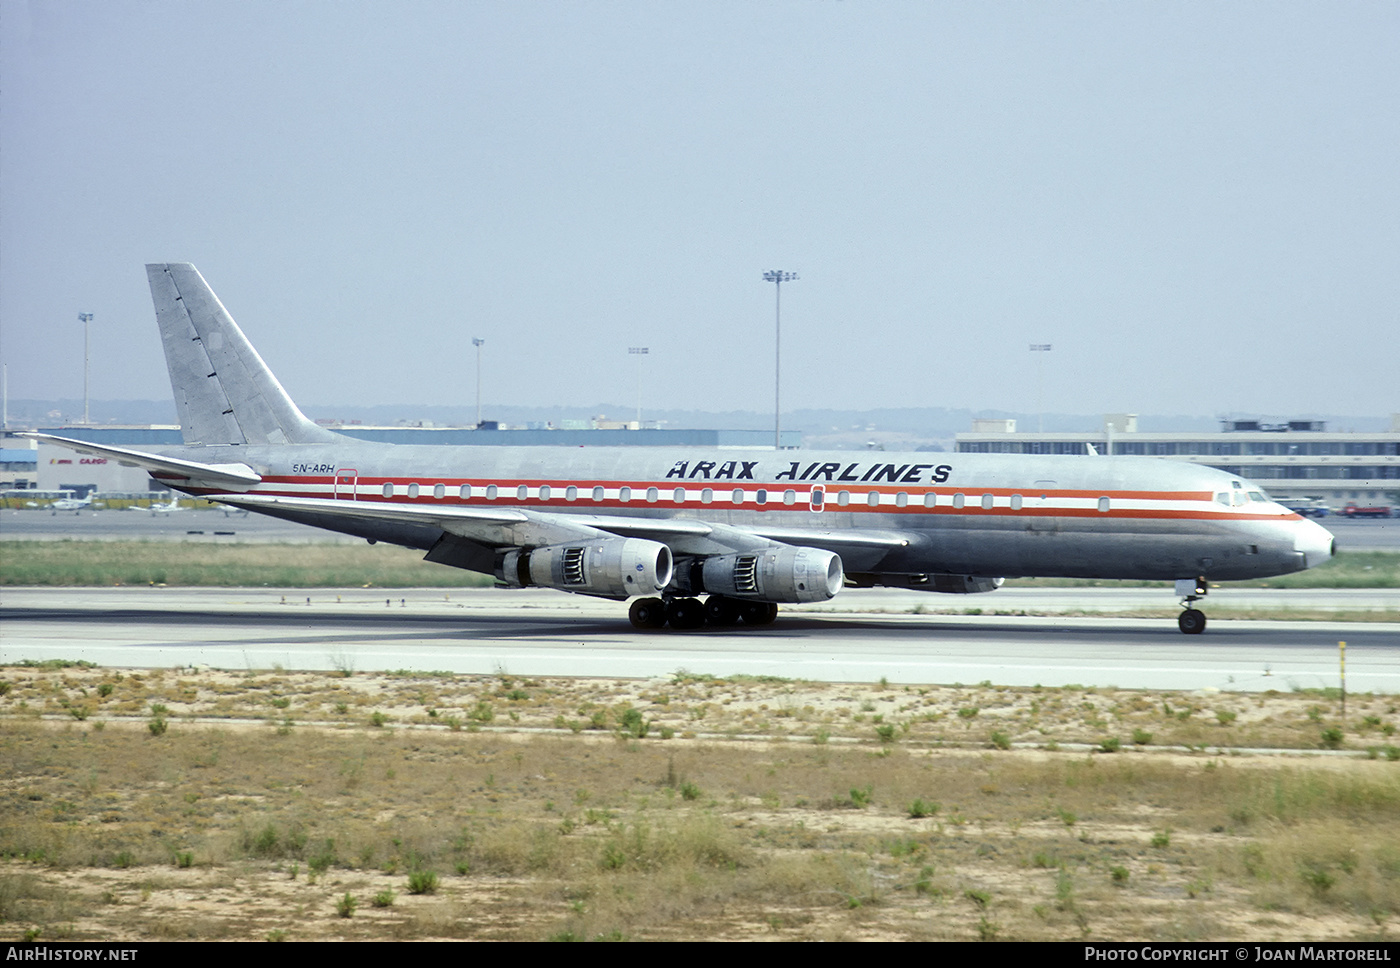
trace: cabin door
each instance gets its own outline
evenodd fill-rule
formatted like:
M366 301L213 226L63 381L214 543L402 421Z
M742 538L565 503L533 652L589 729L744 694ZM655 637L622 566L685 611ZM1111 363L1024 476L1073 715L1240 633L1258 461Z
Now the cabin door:
M334 487L334 499L341 500L355 500L358 471L352 468L341 468L336 473Z

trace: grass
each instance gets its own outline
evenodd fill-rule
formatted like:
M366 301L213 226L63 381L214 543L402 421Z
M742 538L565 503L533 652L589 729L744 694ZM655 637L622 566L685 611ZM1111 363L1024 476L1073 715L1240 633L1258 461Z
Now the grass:
M1306 571L1268 578L1227 583L1226 587L1298 589L1307 588L1400 588L1400 553L1381 551L1343 551L1321 565ZM1132 581L1121 582L1090 579L1027 578L1006 580L1006 587L1172 587L1172 582Z
M245 544L205 545L177 542L110 542L65 540L59 541L0 541L0 585L31 586L85 586L152 585L232 587L444 587L489 587L495 582L490 577L422 561L423 552L385 544Z
M490 587L494 582L490 577L422 561L422 552L385 544L240 544L210 545L178 542L61 540L57 541L0 541L0 585L35 586L65 586L162 585L228 587L443 587ZM1304 572L1253 581L1229 583L1229 587L1310 588L1400 588L1400 553L1343 551L1323 565ZM1007 587L1170 587L1170 582L1115 582L1092 579L1008 579Z
M96 938L475 939L942 939L1058 940L1370 938L1400 914L1400 764L1366 753L1400 718L1395 697L1351 694L1344 728L1337 696L1323 692L1201 696L1115 690L826 684L698 677L633 681L415 674L320 676L279 671L227 673L79 668L5 668L10 689L0 700L0 752L9 791L0 801L0 915L10 936ZM1321 729L1339 729L1348 759L1161 753L1163 745L1270 745L1315 751ZM519 688L519 722L500 717L475 731L454 731L445 721ZM911 727L891 746L855 717L868 702ZM1123 741L1116 755L1090 752L1109 731L1150 730L1155 752ZM654 726L644 738L616 728L630 709L645 709ZM299 725L283 736L270 696L290 697ZM587 721L603 710L603 730L555 731L556 717ZM1017 743L1009 750L988 749L984 723L992 720ZM157 704L173 727L157 739L144 726ZM371 727L369 711L392 713L396 729ZM80 700L93 706L83 723L65 710ZM1239 714L1227 727L1212 713L1227 706ZM823 730L830 743L790 742ZM767 734L768 742L734 742L735 735Z

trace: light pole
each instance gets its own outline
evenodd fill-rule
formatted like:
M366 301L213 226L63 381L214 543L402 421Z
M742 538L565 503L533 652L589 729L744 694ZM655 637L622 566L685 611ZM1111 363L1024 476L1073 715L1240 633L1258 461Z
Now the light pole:
M484 344L485 340L482 338L473 338L472 343L476 350L476 424L474 429L480 429L482 421L481 412L481 348Z
M1038 420L1038 432L1043 434L1043 364L1039 361L1043 360L1043 356L1037 356L1037 398ZM1052 350L1052 344L1030 344L1029 348L1032 353L1043 354Z
M649 355L649 347L629 347L628 353L637 357L637 430L642 429L642 361L641 357Z
M780 434L781 430L780 380L781 318L781 286L783 282L796 281L798 277L797 273L778 270L771 270L763 274L763 280L775 283L775 446L775 450L781 450Z
M95 315L91 313L79 313L78 318L84 325L84 413L83 422L86 426L90 422L89 393L89 325Z

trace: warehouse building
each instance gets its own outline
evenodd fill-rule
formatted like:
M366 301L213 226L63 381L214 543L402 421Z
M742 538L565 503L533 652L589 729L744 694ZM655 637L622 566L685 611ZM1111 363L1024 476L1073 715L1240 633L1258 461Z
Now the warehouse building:
M1335 508L1388 504L1400 499L1400 414L1392 414L1389 432L1367 433L1328 431L1323 421L1301 420L1274 422L1259 420L1224 420L1216 433L1139 433L1135 414L1106 414L1102 431L1095 433L1030 433L1017 431L1014 420L975 420L972 432L956 434L956 451L964 453L1081 454L1153 456L1208 465L1259 483L1277 500L1317 500Z

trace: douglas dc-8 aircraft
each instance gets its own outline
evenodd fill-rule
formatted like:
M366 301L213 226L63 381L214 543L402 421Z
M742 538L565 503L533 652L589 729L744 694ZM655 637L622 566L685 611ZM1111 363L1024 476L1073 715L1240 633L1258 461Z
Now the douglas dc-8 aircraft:
M1176 580L1182 632L1201 633L1206 618L1194 605L1210 581L1258 578L1302 570L1324 562L1336 549L1331 533L1270 500L1256 485L1215 469L1152 458L909 453L707 452L696 449L393 445L358 441L316 426L301 413L192 264L150 264L147 269L185 444L150 453L34 433L40 439L140 467L180 491L283 519L424 550L429 561L494 575L503 587L538 586L632 603L629 620L639 629L768 624L781 603L823 602L847 587L885 586L934 592L991 592L1008 576Z

